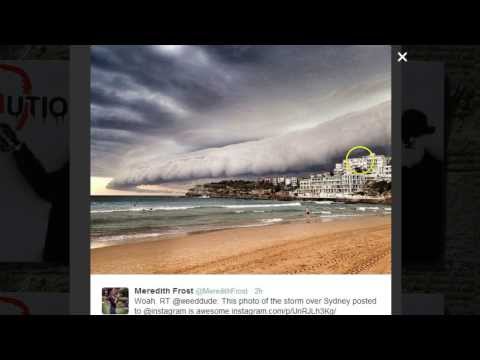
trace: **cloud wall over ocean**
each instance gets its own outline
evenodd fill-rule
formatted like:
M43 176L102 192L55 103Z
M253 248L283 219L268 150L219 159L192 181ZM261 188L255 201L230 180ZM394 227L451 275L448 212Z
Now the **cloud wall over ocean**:
M192 45L118 46L103 45L92 47L91 96L91 177L114 178L109 187L122 188L173 182L243 176L256 176L271 173L298 172L328 165L341 157L350 145L373 145L389 149L390 137L390 46L312 45L240 45L202 46Z
M176 156L166 160L153 158L149 162L129 169L117 177L108 185L112 188L125 188L165 182L178 181L207 178L235 177L249 175L262 175L275 173L300 172L313 167L326 165L342 157L349 148L356 145L366 145L388 149L390 144L390 102L385 102L366 110L355 112L328 122L323 123L313 128L295 131L291 133L270 138L196 151Z

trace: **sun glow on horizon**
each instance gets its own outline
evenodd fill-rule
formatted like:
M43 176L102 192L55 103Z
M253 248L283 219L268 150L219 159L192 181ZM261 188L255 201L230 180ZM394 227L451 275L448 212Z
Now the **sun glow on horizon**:
M151 185L139 186L138 189L140 191L125 190L121 190L111 189L107 188L108 183L114 178L106 177L102 177L90 176L90 194L93 196L139 196L155 196L162 195L179 196L183 195L187 189L180 188L176 187L169 187L157 185Z

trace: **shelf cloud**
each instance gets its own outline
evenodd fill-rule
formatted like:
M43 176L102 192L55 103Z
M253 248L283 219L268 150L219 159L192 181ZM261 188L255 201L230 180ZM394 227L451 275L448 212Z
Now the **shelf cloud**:
M214 46L158 45L154 46L96 46L92 47L91 98L91 176L114 178L109 187L122 188L210 178L263 175L268 173L299 172L328 164L354 145L372 145L388 151L390 142L390 48L386 46L345 46L235 45Z
M195 179L233 177L253 175L262 175L275 173L298 172L318 166L329 164L345 155L346 150L357 145L366 145L376 148L388 149L390 142L390 102L386 102L366 110L352 113L337 119L319 125L311 129L301 130L270 138L202 150L184 154L166 160L162 159L158 160L154 159L138 167L128 169L124 174L117 176L108 186L119 189L166 182L190 180Z

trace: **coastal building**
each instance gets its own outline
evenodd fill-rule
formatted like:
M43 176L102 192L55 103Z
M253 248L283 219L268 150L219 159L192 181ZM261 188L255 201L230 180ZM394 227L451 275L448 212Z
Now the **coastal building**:
M371 155L356 158L352 158L348 159L349 164L347 166L347 160L343 160L341 164L336 163L334 174L345 174L350 175L365 172L369 178L391 178L391 158L383 155L379 155L373 154L373 156L369 156ZM372 161L375 163L372 166Z
M391 181L391 158L383 155L375 155L375 163L372 167L372 156L367 156L349 159L348 167L345 160L341 163L336 164L332 174L328 173L313 174L308 177L299 180L299 186L296 193L299 198L334 198L338 196L351 195L362 190L366 182L370 180L379 181ZM363 175L362 172L368 172Z
M287 181L288 178L282 176L280 177L273 177L272 180L272 184L275 186L280 185L287 185L286 181Z
M334 197L338 194L350 194L359 191L367 181L366 175L330 175L320 174L309 178L300 180L299 183L299 187L297 192L298 196L307 198Z
M337 163L335 166L334 171L334 175L339 175L343 174L344 169L343 167L343 163Z
M286 177L285 180L285 186L294 187L294 188L298 187L298 178L296 177Z
M291 176L293 177L266 177L258 178L257 181L260 182L269 183L274 185L275 186L279 185L282 186L292 187L294 188L298 187L298 177Z
M292 177L290 178L291 186L295 188L298 187L298 178L296 177Z
M279 186L290 192L295 196L301 198L329 198L342 197L346 195L352 195L362 190L368 181L391 181L391 157L373 154L376 162L372 165L372 155L355 158L350 158L348 165L344 159L341 163L336 163L333 172L324 172L315 174L311 174L302 178L291 176L277 176L260 178L259 181L270 183L275 186Z

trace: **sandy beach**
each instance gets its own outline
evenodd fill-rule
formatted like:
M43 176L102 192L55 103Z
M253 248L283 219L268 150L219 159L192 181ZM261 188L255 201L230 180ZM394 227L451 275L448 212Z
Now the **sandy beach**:
M300 222L259 227L228 229L180 236L169 238L159 238L147 242L126 244L95 249L91 249L91 274L300 274L385 274L391 272L391 216L366 216L326 222Z

